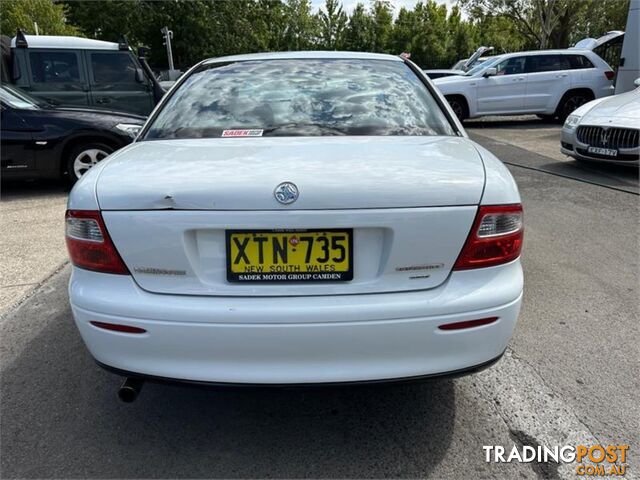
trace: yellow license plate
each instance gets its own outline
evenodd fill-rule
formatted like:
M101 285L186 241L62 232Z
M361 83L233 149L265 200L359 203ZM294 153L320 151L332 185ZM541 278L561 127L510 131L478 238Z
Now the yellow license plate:
M353 260L352 229L316 229L312 230L226 230L227 278L228 282L322 282L349 281L353 279Z

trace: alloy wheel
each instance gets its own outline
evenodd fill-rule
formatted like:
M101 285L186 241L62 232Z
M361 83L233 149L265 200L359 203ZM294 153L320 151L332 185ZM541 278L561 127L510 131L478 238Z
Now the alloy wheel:
M87 172L91 168L103 159L107 157L109 153L103 150L95 148L91 148L81 151L76 157L73 162L73 168L76 178L79 178Z

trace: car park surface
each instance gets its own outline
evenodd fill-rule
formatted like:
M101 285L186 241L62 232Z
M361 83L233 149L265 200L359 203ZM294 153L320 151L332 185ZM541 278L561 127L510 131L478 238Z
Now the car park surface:
M561 478L576 478L575 470L548 464L485 464L481 445L609 443L636 444L640 434L637 398L640 338L638 305L640 270L638 264L638 170L608 165L581 165L559 153L560 126L542 122L534 117L486 118L466 123L469 135L504 160L520 185L528 228L523 262L527 285L520 321L506 356L490 370L458 380L438 380L423 384L314 389L254 390L204 389L147 384L135 405L121 405L113 394L121 379L96 368L73 325L66 295L69 267L61 264L66 254L60 242L64 194L49 184L3 188L2 221L12 218L12 243L3 243L3 259L12 257L21 243L31 246L23 255L27 272L61 271L42 284L17 308L7 306L0 321L0 352L3 388L2 469L4 478L86 477L334 477L539 478L557 474ZM57 226L50 222L50 235L35 235L32 228L56 216ZM628 479L640 468L635 454L629 458ZM45 268L38 263L45 247L52 263ZM57 247L50 245L49 236L57 236ZM56 203L49 211L34 207ZM15 275L4 269L2 279Z

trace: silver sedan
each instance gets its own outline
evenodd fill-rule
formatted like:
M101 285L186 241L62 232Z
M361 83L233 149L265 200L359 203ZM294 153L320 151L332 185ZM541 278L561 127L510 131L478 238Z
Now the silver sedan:
M638 88L630 92L618 95L597 99L586 104L575 110L567 119L562 129L561 152L578 160L584 160L629 165L640 165L640 78L634 83Z

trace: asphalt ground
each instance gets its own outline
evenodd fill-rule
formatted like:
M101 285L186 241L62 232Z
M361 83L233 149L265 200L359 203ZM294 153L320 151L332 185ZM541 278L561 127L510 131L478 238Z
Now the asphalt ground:
M525 211L525 298L518 326L506 356L492 368L473 376L407 385L271 389L212 389L146 384L136 404L120 404L114 395L121 379L95 366L72 322L66 295L68 276L61 228L66 194L62 184L2 185L2 293L0 308L0 474L2 478L332 477L527 478L576 478L575 465L500 463L485 463L482 445L525 445L630 444L626 478L638 478L640 447L640 358L638 169L578 164L557 153L559 127L528 118L470 121L466 127L473 138L507 162L520 187Z

